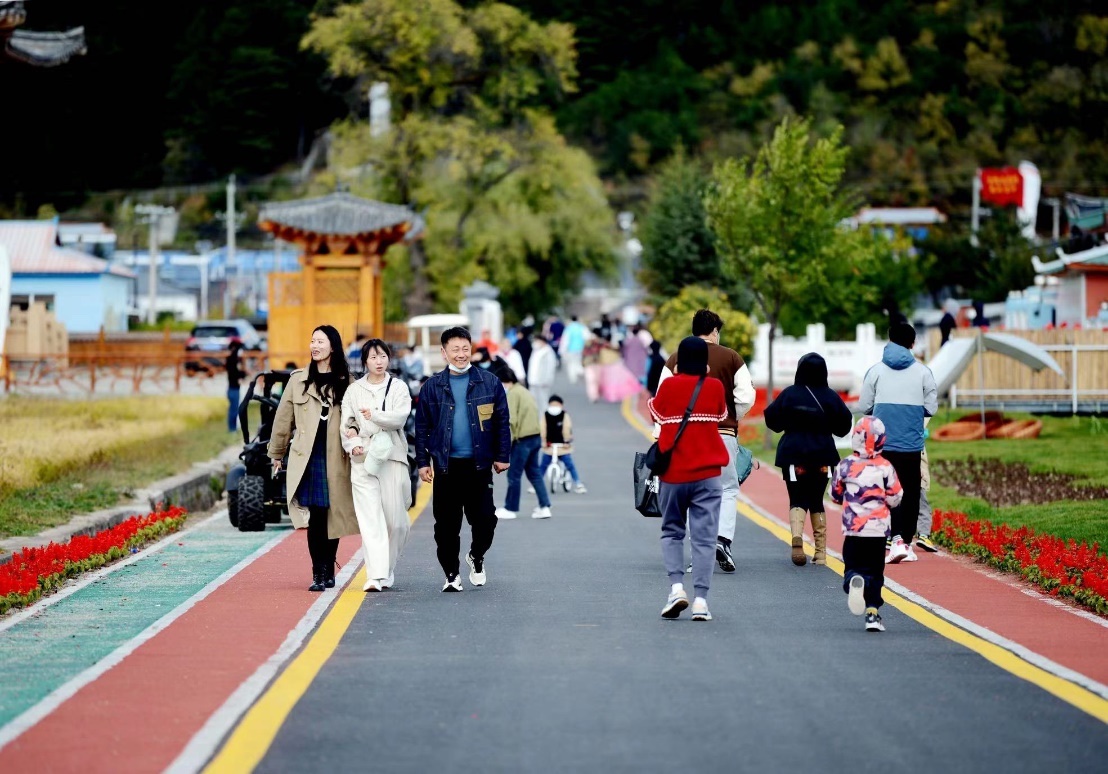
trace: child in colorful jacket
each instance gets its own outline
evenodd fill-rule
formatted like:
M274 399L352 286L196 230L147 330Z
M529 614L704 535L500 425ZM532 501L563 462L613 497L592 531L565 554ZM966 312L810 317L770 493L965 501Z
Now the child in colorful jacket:
M881 592L884 583L885 539L890 533L892 507L896 507L902 500L903 491L892 464L880 455L887 437L883 421L872 416L864 416L854 427L852 438L853 454L841 461L835 470L831 490L831 498L842 505L844 579L844 589L848 594L848 606L852 614L865 616L865 631L885 631L878 609L883 603Z

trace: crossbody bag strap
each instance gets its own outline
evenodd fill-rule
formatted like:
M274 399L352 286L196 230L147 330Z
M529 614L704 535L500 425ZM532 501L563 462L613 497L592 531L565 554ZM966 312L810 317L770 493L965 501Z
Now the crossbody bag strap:
M701 390L707 376L701 376L694 390L689 404L685 412L681 423L676 434L673 447L671 447L671 451L675 449L688 423Z
M805 385L805 388L809 393L815 402L821 413L826 413L823 407L818 398L817 398L809 387Z
M387 396L390 388L393 381L393 377L389 376L386 386L386 389L383 398L381 410L383 411L387 410Z

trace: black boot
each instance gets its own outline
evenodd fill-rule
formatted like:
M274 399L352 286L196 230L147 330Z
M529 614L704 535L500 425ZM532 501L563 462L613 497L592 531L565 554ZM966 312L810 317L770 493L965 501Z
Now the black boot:
M335 575L335 562L334 561L328 563L324 572L324 586L329 589L334 588L336 584Z
M313 584L307 589L311 592L322 592L325 588L325 573L317 566L313 566Z

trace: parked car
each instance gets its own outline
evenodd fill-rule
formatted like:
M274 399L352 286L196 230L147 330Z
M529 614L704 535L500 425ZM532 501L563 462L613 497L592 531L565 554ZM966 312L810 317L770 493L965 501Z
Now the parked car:
M225 488L228 498L228 514L231 524L241 531L264 531L266 523L279 523L287 513L285 468L273 476L271 462L267 450L272 431L273 420L280 401L280 395L288 383L291 371L268 371L251 380L239 409L239 420L245 446L240 454L241 462L231 467L226 476ZM255 435L251 437L249 426L249 406L252 401L260 403L260 422Z
M241 340L245 351L263 351L264 342L257 330L246 320L242 319L205 321L194 326L186 343L186 352L227 352L231 339L236 337ZM185 362L185 370L191 373L200 370L214 370L224 367L224 357L204 357Z

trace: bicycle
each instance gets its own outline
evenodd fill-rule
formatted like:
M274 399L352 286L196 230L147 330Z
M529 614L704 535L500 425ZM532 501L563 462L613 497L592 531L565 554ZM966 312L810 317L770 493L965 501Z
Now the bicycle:
M565 464L559 457L559 452L566 444L554 443L549 446L549 452L552 458L550 464L544 474L544 479L552 494L556 492L560 486L566 493L570 492L573 486L573 480Z

